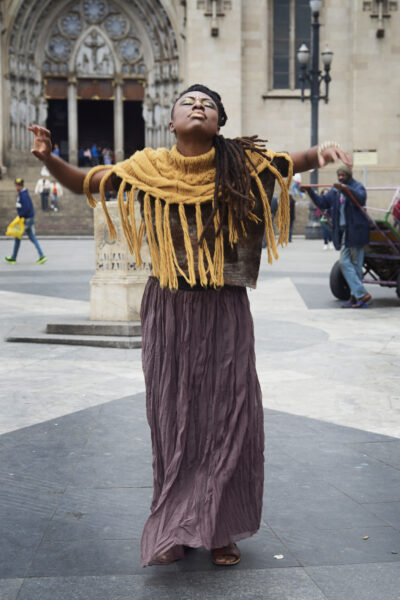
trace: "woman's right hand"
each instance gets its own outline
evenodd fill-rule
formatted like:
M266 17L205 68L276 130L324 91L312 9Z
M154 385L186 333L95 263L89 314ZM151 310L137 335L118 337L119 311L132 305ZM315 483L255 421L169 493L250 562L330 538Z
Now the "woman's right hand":
M37 125L33 125L26 128L34 133L34 142L33 147L31 150L32 154L36 156L40 160L44 162L50 157L52 149L51 139L51 135L50 131L43 127Z

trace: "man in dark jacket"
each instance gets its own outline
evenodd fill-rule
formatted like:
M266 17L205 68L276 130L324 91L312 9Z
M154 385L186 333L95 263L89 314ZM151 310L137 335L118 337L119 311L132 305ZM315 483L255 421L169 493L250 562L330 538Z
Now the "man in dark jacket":
M337 171L338 181L326 195L318 195L310 187L306 189L314 203L322 210L330 209L332 221L332 238L335 248L340 251L340 264L343 275L349 286L351 295L348 301L343 304L343 308L366 308L371 300L371 296L366 290L362 282L363 277L364 247L369 241L369 232L370 228L368 218L353 201L347 192L350 191L362 207L366 205L366 190L362 184L353 179L351 169L344 164Z
M44 256L43 252L35 235L34 220L34 207L28 191L24 186L24 181L20 178L15 178L15 184L17 192L17 201L16 205L18 216L24 218L25 232L38 251L39 257L36 262L39 264L43 264L48 259ZM15 265L21 241L21 240L15 237L13 252L11 256L5 257L5 261Z

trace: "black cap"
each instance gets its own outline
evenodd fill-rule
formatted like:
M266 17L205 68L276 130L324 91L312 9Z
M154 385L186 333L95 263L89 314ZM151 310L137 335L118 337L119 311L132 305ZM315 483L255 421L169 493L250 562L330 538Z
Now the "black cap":
M18 185L24 185L24 180L22 178L18 177L16 177L15 180L15 184Z

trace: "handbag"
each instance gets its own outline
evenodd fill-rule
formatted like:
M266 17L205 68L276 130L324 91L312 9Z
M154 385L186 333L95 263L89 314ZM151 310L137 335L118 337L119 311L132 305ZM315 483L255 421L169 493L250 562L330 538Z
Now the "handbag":
M17 216L8 226L6 231L6 235L21 239L24 233L25 228L24 221L24 217L21 217Z

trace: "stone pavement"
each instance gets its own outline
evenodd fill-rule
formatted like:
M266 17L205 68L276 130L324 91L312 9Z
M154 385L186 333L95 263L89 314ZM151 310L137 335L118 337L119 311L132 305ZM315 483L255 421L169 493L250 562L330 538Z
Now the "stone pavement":
M146 424L140 350L0 343L1 361L0 478L0 600L167 600L228 599L263 600L399 600L400 580L400 305L394 290L372 289L375 304L369 310L341 310L328 289L328 272L338 253L322 251L322 242L295 238L272 267L263 255L258 289L249 293L255 322L257 365L264 398L266 438L266 475L263 524L257 535L240 543L242 561L236 568L214 568L206 551L190 550L184 560L169 566L141 569L139 561L139 537L149 510L152 480L149 432ZM88 317L89 281L94 269L93 243L89 240L40 240L50 261L37 267L32 245L24 241L17 266L0 263L0 327L1 341L15 323L30 325L66 317ZM0 239L0 257L9 254L11 241Z

